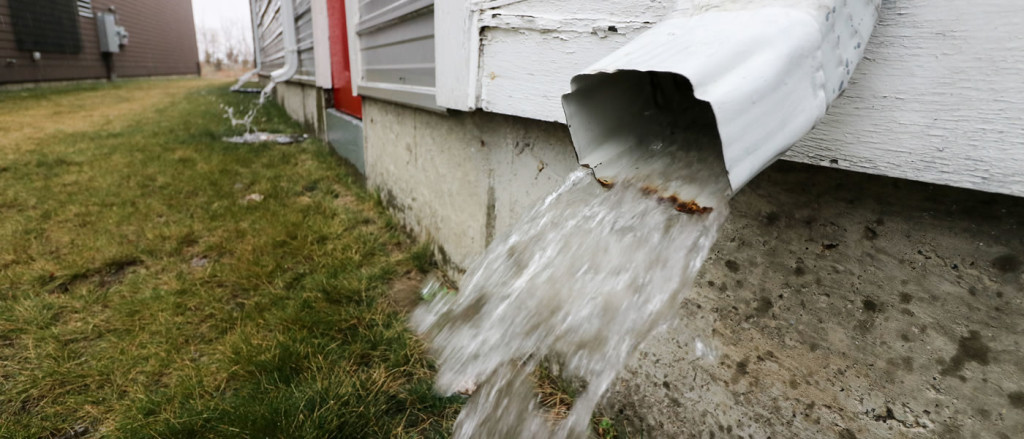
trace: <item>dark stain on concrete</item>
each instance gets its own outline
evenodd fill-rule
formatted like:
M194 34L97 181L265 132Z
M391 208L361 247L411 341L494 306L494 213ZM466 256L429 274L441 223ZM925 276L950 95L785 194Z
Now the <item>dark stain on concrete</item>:
M874 329L875 325L875 318L865 318L855 323L854 328L855 331L862 335L866 335Z
M756 313L763 316L769 313L774 306L774 305L771 299L767 297L762 297L758 299L758 302L754 309Z
M749 371L749 362L746 358L736 363L735 368L736 374L743 376L748 375Z
M489 175L490 184L488 185L485 224L485 246L489 246L494 238L496 226L496 198L493 171L491 171Z
M1011 406L1017 409L1024 410L1024 391L1015 391L1007 394L1008 400Z
M838 439L857 439L856 435L852 430L848 428L843 428L845 429L840 430L837 435Z
M987 421L991 419L992 415L991 411L984 408L977 408L976 407L975 412L980 419Z
M737 261L730 259L725 261L725 265L728 270L732 273L738 273L740 270L740 266Z
M908 293L904 292L899 294L899 302L902 304L908 304L912 303L913 299L913 296Z
M778 212L774 211L766 212L762 218L762 223L768 226L773 226L777 224L780 220L781 216Z
M863 232L864 239L871 241L875 240L879 235L877 231L873 228L869 226L865 226Z
M875 301L871 299L864 299L862 302L862 307L864 311L869 312L875 313L876 312L880 312L882 306Z
M992 259L991 264L996 270L1002 273L1015 273L1020 271L1024 265L1024 261L1019 257L1013 254L1007 253Z
M807 274L807 270L803 258L797 258L794 265L793 274L798 277L801 277Z
M968 336L960 338L957 351L949 360L947 364L940 372L943 376L957 376L968 362L973 362L982 366L986 366L990 364L989 356L991 349L982 339L980 331L974 330L970 330Z
M903 368L906 372L913 372L914 368L914 365L913 358L909 356L904 356L901 360L901 364Z

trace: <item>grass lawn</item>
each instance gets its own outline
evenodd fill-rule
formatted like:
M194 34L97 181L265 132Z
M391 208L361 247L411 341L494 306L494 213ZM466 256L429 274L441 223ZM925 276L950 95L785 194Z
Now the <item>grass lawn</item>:
M432 392L432 367L391 297L395 286L429 265L429 250L410 244L373 195L363 190L324 143L314 140L295 145L235 145L218 139L237 133L222 116L221 104L248 106L256 96L228 93L227 83L204 80L149 80L0 92L0 438L64 437L279 437L296 438L443 437L451 429L460 399L440 398ZM277 105L267 104L256 119L260 130L291 133L300 130ZM262 194L262 201L245 201L250 194Z

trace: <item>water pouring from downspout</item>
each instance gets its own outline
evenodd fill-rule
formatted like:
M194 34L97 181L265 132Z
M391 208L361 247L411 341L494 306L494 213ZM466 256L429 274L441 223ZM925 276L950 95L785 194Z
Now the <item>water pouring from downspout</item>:
M243 115L237 117L233 108L225 108L225 117L231 121L232 126L242 125L247 130L244 134L223 139L233 143L259 143L264 142L291 143L305 139L305 135L292 135L261 132L255 129L253 122L256 113L273 91L278 83L290 80L298 71L299 63L297 35L294 17L294 0L281 0L278 13L281 18L284 53L284 64L278 69L271 72L269 82L260 92L259 101ZM259 27L254 15L254 31L256 47L257 68L243 75L231 89L233 91L240 90L242 86L261 70L262 58L260 52L258 35ZM255 2L250 1L251 7L255 8ZM291 17L291 19L282 19L286 17Z
M567 121L582 168L489 247L467 271L458 294L439 296L412 315L413 327L427 336L438 365L437 389L441 392L471 394L456 424L455 437L586 437L592 412L619 372L626 366L640 343L673 319L728 214L728 199L811 129L849 81L876 19L879 0L821 0L737 1L683 2L681 10L572 79L572 92L562 97ZM574 383L577 393L569 412L553 415L536 391L538 370Z

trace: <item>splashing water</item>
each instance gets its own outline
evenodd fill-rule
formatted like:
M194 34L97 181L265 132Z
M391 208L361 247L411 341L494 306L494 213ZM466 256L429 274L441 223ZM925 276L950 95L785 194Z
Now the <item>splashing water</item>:
M245 134L223 138L224 141L235 143L257 143L270 142L284 144L300 142L309 137L304 134L294 135L263 132L257 130L253 124L255 116L275 87L278 82L270 81L267 86L262 89L259 100L244 115L238 116L234 108L224 105L220 106L225 113L224 117L230 120L232 126L241 126L245 127ZM232 90L236 89L246 82L254 71L242 77Z
M234 108L223 105L220 106L225 112L225 117L228 118L233 126L244 126L247 134L256 131L252 123L257 112L264 104L267 98L276 86L277 82L271 81L261 90L259 99L256 104L251 107L244 115L237 116ZM243 76L239 83L248 79ZM232 86L232 91L236 88Z
M264 88L260 93L260 97L258 103L259 107L263 105L267 98L276 86L278 82L271 80Z
M593 410L620 370L626 366L639 344L675 315L728 214L729 184L716 140L658 139L635 158L636 176L604 189L595 183L590 169L580 169L520 221L508 234L494 241L466 273L459 294L440 295L413 313L412 327L427 336L439 365L436 387L442 394L473 393L456 422L455 437L537 438L542 437L586 437ZM546 367L570 381L583 383L566 418L558 422L545 415L531 378L538 367ZM673 186L687 188L686 197L714 210L690 215L673 210L678 200L651 190L662 176L671 176Z
M234 108L222 104L221 109L225 111L224 117L230 120L232 127L242 125L245 129L245 133L247 134L255 131L252 123L258 109L262 106L262 101L259 104L252 106L248 112L241 116L236 116Z

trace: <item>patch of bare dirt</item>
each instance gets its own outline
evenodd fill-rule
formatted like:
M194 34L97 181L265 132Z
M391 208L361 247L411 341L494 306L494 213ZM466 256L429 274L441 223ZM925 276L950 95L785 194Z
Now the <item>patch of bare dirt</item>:
M418 306L421 301L420 292L425 276L416 269L391 282L387 297L389 303L398 310L404 313L410 313Z

